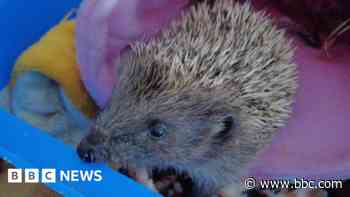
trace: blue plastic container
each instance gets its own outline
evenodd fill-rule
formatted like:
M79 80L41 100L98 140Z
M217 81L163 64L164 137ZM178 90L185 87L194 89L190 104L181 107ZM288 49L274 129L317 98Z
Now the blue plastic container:
M0 129L1 133L0 144L0 158L4 158L13 164L18 168L51 168L67 170L102 170L103 181L99 182L60 182L48 184L48 186L64 196L84 196L88 197L113 196L130 196L134 197L151 196L159 196L135 182L116 172L102 165L91 165L81 162L77 156L74 149L51 137L44 132L33 128L9 114L0 110ZM0 90L4 87L8 81L11 70L16 59L21 52L35 42L46 32L53 26L59 22L71 9L79 6L80 0L63 0L59 1L37 0L0 0Z

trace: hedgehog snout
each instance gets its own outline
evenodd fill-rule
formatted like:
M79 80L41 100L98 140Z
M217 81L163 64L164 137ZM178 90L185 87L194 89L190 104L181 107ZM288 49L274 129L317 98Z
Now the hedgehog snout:
M77 147L77 153L80 159L88 163L103 162L107 161L109 158L109 152L104 142L96 133L92 133L81 140L81 141Z

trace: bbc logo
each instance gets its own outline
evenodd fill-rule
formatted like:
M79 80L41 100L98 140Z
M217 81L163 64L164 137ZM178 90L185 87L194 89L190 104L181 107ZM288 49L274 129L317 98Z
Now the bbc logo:
M102 174L102 170L65 170L47 169L8 169L8 182L11 183L56 183L56 178L58 182L93 182L99 182L103 180Z
M56 169L41 169L41 173L39 173L39 169L8 169L8 183L23 183L21 182L28 183L55 183L56 181ZM41 178L39 181L40 176L41 174Z

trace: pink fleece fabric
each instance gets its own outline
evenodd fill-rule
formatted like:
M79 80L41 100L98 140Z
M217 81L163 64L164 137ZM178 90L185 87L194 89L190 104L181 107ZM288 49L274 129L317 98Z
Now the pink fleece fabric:
M253 165L251 172L253 175L265 178L296 177L300 177L312 179L350 179L350 173L350 92L350 63L349 48L338 48L330 53L337 57L327 58L322 51L313 49L306 47L300 42L296 51L295 62L299 65L298 69L299 75L299 86L294 107L294 112L286 127L282 129L274 141Z
M121 52L127 48L129 44L137 40L146 40L155 34L172 19L177 16L186 5L188 0L105 0L101 1L97 0L85 0L82 4L79 10L77 20L77 46L78 60L83 81L92 96L102 109L107 103L111 95L116 79L114 67L117 63Z
M350 178L350 103L350 63L349 48L339 47L331 52L335 56L327 59L322 51L309 48L297 41L297 48L294 61L299 65L299 86L294 107L294 112L287 126L281 130L274 140L271 146L267 148L251 166L250 174L262 178L301 177L312 179L330 179L337 178L346 179ZM188 0L106 0L102 1L94 0L85 0L80 8L77 23L77 41L78 59L83 80L88 89L102 109L110 98L115 83L114 67L114 61L133 41L144 40L153 36L172 19L177 16L186 5Z

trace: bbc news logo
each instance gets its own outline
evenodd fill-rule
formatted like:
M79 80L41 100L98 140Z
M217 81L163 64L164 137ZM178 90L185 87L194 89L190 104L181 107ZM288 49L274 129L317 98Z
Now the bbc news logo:
M68 182L99 182L103 180L102 174L102 170L67 170L45 169L8 169L8 183L45 183Z

